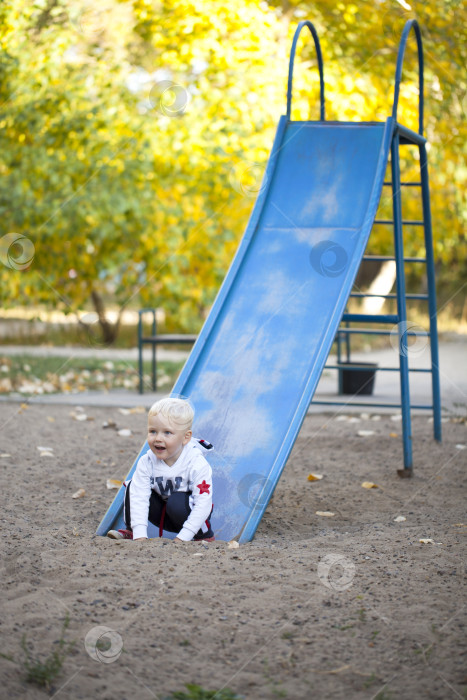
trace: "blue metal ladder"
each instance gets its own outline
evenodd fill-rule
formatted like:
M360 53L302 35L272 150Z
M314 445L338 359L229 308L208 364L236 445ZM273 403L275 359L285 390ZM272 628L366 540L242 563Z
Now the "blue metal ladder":
M426 141L423 135L423 51L420 29L416 20L409 20L405 25L399 45L392 116L395 123L391 146L391 182L384 182L384 186L392 188L393 206L393 218L389 220L374 220L373 226L389 225L394 227L394 256L365 255L362 260L375 262L396 261L396 293L383 295L352 292L350 298L360 298L374 296L397 300L397 314L372 314L344 313L336 338L338 345L338 365L326 365L327 369L342 370L345 365L341 364L341 339L345 338L348 360L350 356L350 335L355 334L390 336L393 331L376 329L354 328L349 325L354 322L397 325L399 348L399 367L378 367L378 371L399 372L400 380L401 402L389 404L348 401L312 401L317 404L370 407L401 408L402 419L403 453L404 468L398 471L399 476L411 476L413 465L412 452L411 409L431 410L433 414L434 438L440 442L442 438L438 340L435 278ZM419 75L419 128L418 134L397 122L397 112L403 61L408 36L412 27L417 40ZM408 337L416 335L429 337L432 366L428 369L410 368L408 361L409 350ZM400 173L399 148L406 145L419 147L420 182L402 182ZM409 372L431 373L432 403L419 405L410 403ZM430 331L408 330L406 300L423 300L428 302ZM425 247L425 258L405 257L403 246L403 226L423 226ZM402 187L421 188L423 215L422 220L402 220ZM425 264L428 294L406 294L405 264ZM358 371L366 368L355 363L348 371Z

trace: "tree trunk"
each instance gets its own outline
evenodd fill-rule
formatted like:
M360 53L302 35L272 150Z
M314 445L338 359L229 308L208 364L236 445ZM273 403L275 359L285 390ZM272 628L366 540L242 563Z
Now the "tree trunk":
M102 335L103 345L112 345L115 341L118 335L122 311L119 312L117 320L115 324L110 323L106 317L104 304L101 296L93 289L91 296L94 307L98 317L98 321Z

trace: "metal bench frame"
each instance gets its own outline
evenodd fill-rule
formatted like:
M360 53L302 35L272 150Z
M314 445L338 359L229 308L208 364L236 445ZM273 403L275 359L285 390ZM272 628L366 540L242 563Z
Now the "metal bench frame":
M156 313L156 309L152 308L145 308L138 311L138 361L139 383L139 393L144 394L144 377L143 354L143 345L150 345L152 348L152 377L151 386L153 392L157 391L157 369L156 346L163 344L188 344L193 345L197 338L197 335L187 334L157 334ZM147 336L143 336L143 314L152 313L152 320L151 335Z

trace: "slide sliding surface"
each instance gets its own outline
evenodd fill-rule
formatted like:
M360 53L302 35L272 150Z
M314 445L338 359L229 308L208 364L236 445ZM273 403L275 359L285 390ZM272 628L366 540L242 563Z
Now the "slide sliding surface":
M380 197L393 129L392 118L383 123L294 122L281 118L262 188L244 236L207 321L172 393L190 398L196 410L194 435L212 441L215 449L207 455L213 469L213 528L217 539L247 541L252 539L292 448L321 375L365 249ZM121 492L98 529L98 535L121 523Z

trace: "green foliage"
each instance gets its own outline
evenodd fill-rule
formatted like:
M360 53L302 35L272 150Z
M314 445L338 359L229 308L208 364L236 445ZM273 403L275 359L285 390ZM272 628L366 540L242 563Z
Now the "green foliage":
M237 694L227 688L223 688L219 690L204 690L201 686L194 684L186 684L187 692L181 691L177 691L166 697L164 700L242 700L243 696Z
M76 642L65 642L64 636L69 624L69 615L67 614L63 624L61 634L56 648L44 659L32 656L27 644L26 635L23 635L21 645L25 656L23 664L26 674L26 680L39 686L49 689L52 681L59 675L66 657L70 652Z
M457 286L467 272L466 212L463 192L465 181L465 62L461 5L453 0L419 3L413 11L387 1L331 4L325 0L276 0L265 3L240 0L227 9L214 0L104 0L97 5L89 0L6 0L0 7L0 239L11 232L26 237L1 252L0 277L4 305L40 303L72 313L94 306L108 341L112 341L119 329L106 326L106 306L163 306L167 313L167 330L198 331L233 257L259 188L278 117L285 111L285 89L291 39L299 18L308 17L318 26L325 64L327 118L343 120L385 119L391 110L397 47L405 20L416 15L422 28L425 51L426 133L430 143L430 168L435 246L441 281ZM319 93L313 44L305 34L299 43L294 82L293 118L317 118ZM406 51L398 117L401 122L415 129L418 105L415 42L412 35ZM387 226L373 233L371 247L383 253L392 245ZM419 230L406 230L408 255L421 253ZM409 146L401 167L409 180L419 165ZM410 194L403 203L408 216L415 217L420 203ZM176 91L160 91L163 79L177 84ZM383 212L392 206L386 192L380 205Z

